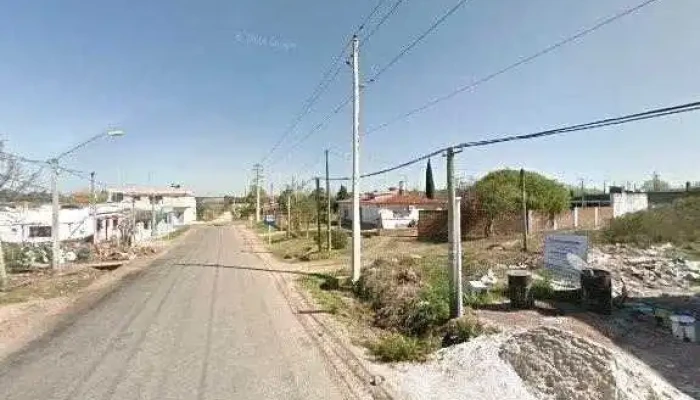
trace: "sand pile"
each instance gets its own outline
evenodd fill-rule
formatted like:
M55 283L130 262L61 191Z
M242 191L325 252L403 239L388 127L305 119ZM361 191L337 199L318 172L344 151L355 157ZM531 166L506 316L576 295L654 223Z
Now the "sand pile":
M650 399L679 400L690 399L667 382L644 364L629 355L607 349L563 331L547 326L519 333L483 336L468 342L439 351L433 361L417 365L405 364L397 366L387 376L405 397L411 399L473 399L558 400L563 399L584 400L646 400Z

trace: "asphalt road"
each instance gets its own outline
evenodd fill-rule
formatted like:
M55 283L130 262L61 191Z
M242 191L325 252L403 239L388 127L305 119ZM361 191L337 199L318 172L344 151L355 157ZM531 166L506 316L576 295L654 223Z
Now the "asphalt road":
M0 364L0 399L30 400L117 399L339 399L343 397L330 373L321 354L299 323L262 263L235 234L231 227L201 227L191 233L185 241L131 282L125 284L65 328L36 343L12 359Z

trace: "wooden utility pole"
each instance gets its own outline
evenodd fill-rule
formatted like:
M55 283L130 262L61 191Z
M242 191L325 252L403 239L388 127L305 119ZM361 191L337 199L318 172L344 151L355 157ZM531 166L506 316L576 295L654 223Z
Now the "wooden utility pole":
M525 170L521 168L520 173L521 202L522 211L523 247L523 251L526 252L528 251L528 233L529 229L526 193L525 180Z
M316 186L316 194L317 216L316 215L317 223L317 239L319 251L320 252L323 250L321 232L321 219L320 219L322 211L321 201L320 188L320 178L316 176L315 180Z
M292 198L290 193L288 193L287 196L286 206L287 210L287 237L290 238L291 236L291 226L292 222L291 217L291 200Z
M327 148L325 151L325 176L327 204L326 205L327 222L326 226L327 230L327 250L330 252L332 248L331 213L331 200L330 187L329 164L329 151Z

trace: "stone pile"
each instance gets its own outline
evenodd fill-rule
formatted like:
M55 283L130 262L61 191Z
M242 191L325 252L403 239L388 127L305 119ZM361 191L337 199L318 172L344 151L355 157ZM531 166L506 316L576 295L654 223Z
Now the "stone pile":
M617 293L621 292L624 284L628 294L635 297L650 297L663 295L686 294L690 292L692 287L700 284L700 262L688 260L679 256L671 244L642 249L621 245L604 246L591 249L588 256L588 265L593 268L598 268L610 271L612 275L613 291Z

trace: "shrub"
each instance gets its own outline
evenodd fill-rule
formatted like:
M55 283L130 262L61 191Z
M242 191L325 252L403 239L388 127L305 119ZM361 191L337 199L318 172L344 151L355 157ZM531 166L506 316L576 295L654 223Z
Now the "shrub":
M333 230L331 236L331 244L333 249L340 250L345 249L348 245L348 237L346 233L342 231L338 230Z
M465 342L475 337L482 335L488 331L473 313L467 312L463 317L449 321L445 327L445 335L443 341L443 347L445 347Z
M647 246L655 243L670 242L677 244L700 241L700 198L694 197L688 197L677 201L670 205L626 215L612 220L609 226L601 232L603 240L610 243L632 243L638 245Z
M372 343L370 343L368 347L370 351L379 361L386 362L417 361L425 361L428 355L433 349L430 343L424 340L404 336L396 333L391 333Z
M374 322L377 327L395 330L407 335L423 336L432 332L449 319L449 286L442 273L432 272L426 267L409 266L380 259L375 262L373 266L365 270L360 280L355 287L355 292L358 297L368 302L375 312ZM417 260L411 260L412 265Z

